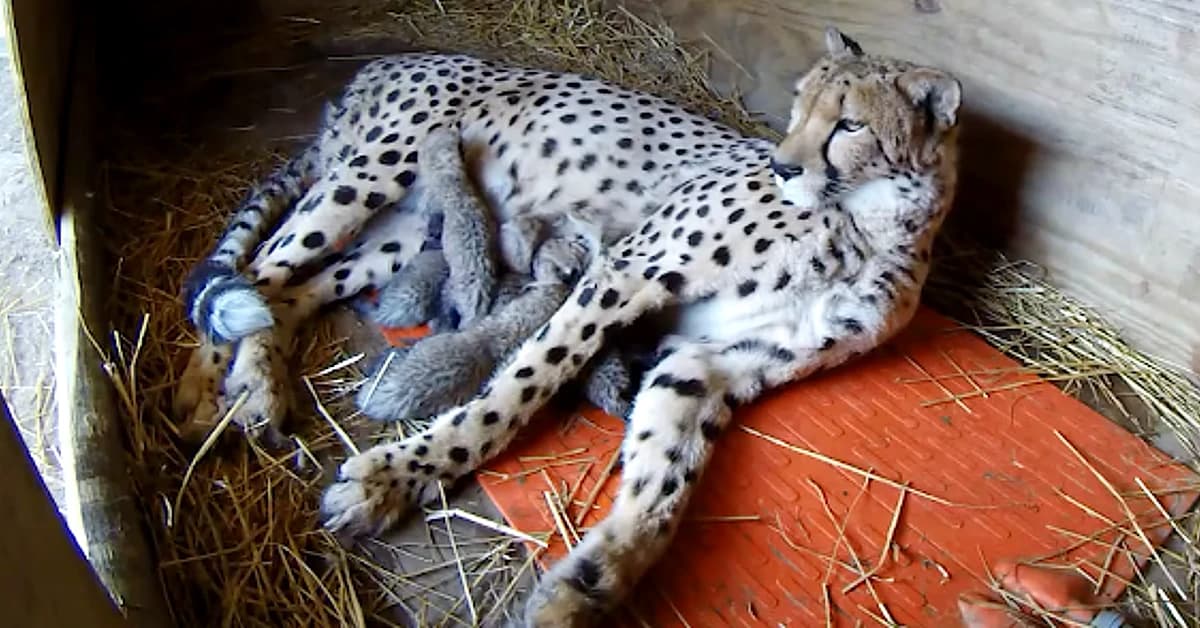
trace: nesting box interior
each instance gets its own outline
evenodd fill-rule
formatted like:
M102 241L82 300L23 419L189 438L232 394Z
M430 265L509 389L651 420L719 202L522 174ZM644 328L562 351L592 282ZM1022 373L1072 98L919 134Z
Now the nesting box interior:
M785 128L795 78L820 54L822 28L834 23L874 51L944 68L962 79L965 97L961 191L925 297L1016 360L1194 468L1200 439L1200 399L1193 382L1200 365L1200 193L1189 179L1200 167L1187 142L1200 131L1200 57L1195 56L1197 9L1184 2L955 3L939 0L908 3L709 0L603 2L534 0L279 0L155 3L125 0L94 7L80 3L13 0L13 15L34 148L66 258L60 310L59 393L69 401L75 478L73 530L128 617L147 624L214 625L469 623L481 608L487 621L498 620L532 582L531 544L496 528L463 521L427 529L419 520L385 541L349 553L319 528L315 500L352 439L361 444L420 428L415 422L383 430L355 415L352 399L368 359L384 346L377 330L338 308L302 336L295 381L305 408L288 454L240 442L196 449L183 445L170 401L195 336L178 302L183 277L208 249L246 190L314 136L322 107L360 66L375 55L421 49L460 51L537 67L582 72L662 95L749 133L774 137ZM447 504L503 527L506 516L476 487L467 487Z

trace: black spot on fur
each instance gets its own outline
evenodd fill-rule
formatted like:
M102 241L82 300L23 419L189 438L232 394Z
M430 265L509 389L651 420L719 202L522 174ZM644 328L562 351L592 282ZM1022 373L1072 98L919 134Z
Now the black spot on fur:
M619 299L619 293L615 290L610 288L605 291L601 298L599 303L602 308L607 309L616 304Z
M348 205L354 202L357 197L357 190L350 186L344 185L337 188L333 194L333 198L336 203L343 205Z
M386 201L386 195L376 192L369 192L364 202L364 206L368 209L374 210L382 206Z
M696 379L679 379L667 373L664 373L657 376L650 385L654 387L668 388L674 390L678 395L686 397L694 397L698 398L706 395L707 391L703 381Z
M785 271L781 273L773 287L774 290L778 291L783 289L790 283L792 276L787 272Z
M492 425L500 421L500 417L498 413L494 411L489 411L483 415L482 420L483 425Z
M449 452L449 456L454 463L465 464L469 459L470 455L468 450L463 447L454 447Z
M549 364L554 365L561 363L568 353L568 348L560 345L560 346L553 347L546 352L545 359Z
M532 367L526 366L516 371L515 376L517 378L524 379L532 377L536 371Z
M594 297L595 291L595 287L589 285L581 291L577 300L577 304L581 307L587 307Z
M323 233L314 231L307 234L302 241L303 246L310 249L316 249L324 246L326 239Z
M658 281L663 285L666 290L672 294L679 294L682 290L686 283L685 277L680 273L676 271L670 271L659 276Z

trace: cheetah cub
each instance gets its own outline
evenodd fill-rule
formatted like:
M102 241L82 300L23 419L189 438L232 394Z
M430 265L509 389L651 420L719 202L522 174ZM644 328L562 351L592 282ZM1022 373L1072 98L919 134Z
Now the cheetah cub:
M674 327L637 392L622 449L623 469L619 493L607 517L543 577L527 603L524 622L533 627L593 625L626 597L670 542L714 446L730 422L732 405L753 400L766 390L847 361L893 337L913 317L927 273L930 247L955 194L957 161L956 140L961 91L958 81L942 71L863 53L857 44L831 28L826 34L827 53L798 82L786 138L776 146L710 127L668 103L593 81L563 92L562 78L550 89L532 78L505 93L484 118L506 129L524 127L522 115L559 102L562 124L529 124L527 141L506 143L507 156L481 149L498 174L511 167L525 194L555 189L561 179L544 172L529 173L528 165L561 159L573 189L623 191L612 184L640 162L650 184L638 186L638 207L646 209L635 224L622 224L613 213L606 220L627 232L600 251L563 306L519 348L474 400L440 414L425 432L372 448L346 461L322 501L328 528L349 535L379 532L503 450L539 407L601 349L616 330L654 312L677 309ZM578 125L601 125L610 140L600 148L571 148ZM623 127L609 120L613 109L630 124ZM604 122L582 121L595 109Z

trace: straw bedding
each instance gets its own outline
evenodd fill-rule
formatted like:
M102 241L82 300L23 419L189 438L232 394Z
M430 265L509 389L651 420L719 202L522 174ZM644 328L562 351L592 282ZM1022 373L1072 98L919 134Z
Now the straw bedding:
M469 623L472 614L493 623L520 590L530 564L511 535L451 537L442 523L432 524L426 541L408 546L372 546L366 554L349 554L317 526L316 502L331 460L343 458L347 449L334 424L362 442L381 430L355 417L349 399L361 376L347 325L322 320L304 339L296 371L298 399L313 412L297 422L296 454L278 456L235 438L216 438L199 452L181 448L170 412L171 388L195 339L177 301L181 279L208 246L250 183L270 170L311 131L311 122L271 127L271 118L316 120L296 110L312 109L366 58L333 58L323 63L281 67L281 50L316 45L344 51L403 46L466 51L536 66L579 71L659 93L750 133L771 134L733 99L715 95L706 78L707 53L677 41L669 29L587 0L419 0L411 2L364 2L317 5L309 12L271 15L254 36L227 42L226 51L207 58L208 72L184 72L153 107L201 93L214 81L232 81L244 108L212 114L227 125L214 131L185 118L145 120L137 107L118 105L111 118L109 145L122 147L107 157L103 180L104 238L117 270L111 292L112 333L96 340L116 383L128 440L130 466L159 561L159 575L177 625L356 625L403 622L406 614L422 623ZM1200 394L1186 379L1168 367L1130 349L1111 326L1046 283L1034 267L945 238L927 296L1004 351L1071 392L1085 392L1115 408L1137 407L1121 415L1144 434L1168 430L1190 445L1200 442ZM325 72L324 92L294 87L282 104L272 88L293 79L310 86L314 73ZM1135 587L1130 600L1152 616L1163 613L1148 587ZM398 556L417 554L425 568L397 573ZM1199 553L1191 541L1174 558L1188 565ZM1184 523L1194 541L1200 526ZM472 595L460 594L464 580Z

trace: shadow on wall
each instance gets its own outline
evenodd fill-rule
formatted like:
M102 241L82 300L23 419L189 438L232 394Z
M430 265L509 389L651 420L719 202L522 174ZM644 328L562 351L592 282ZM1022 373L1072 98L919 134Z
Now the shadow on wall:
M1021 194L1026 174L1036 156L1037 146L1033 140L971 109L968 91L966 108L961 118L960 155L960 176L955 206L947 220L947 228L956 233L967 235L987 246L1005 249L1015 234L1021 211Z

